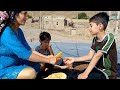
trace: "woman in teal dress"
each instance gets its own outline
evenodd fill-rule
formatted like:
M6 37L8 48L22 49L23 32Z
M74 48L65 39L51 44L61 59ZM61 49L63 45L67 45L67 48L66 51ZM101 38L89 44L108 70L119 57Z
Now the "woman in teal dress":
M49 58L46 56L35 51L31 49L26 40L22 31L19 27L20 25L24 25L26 21L28 15L26 11L6 11L6 14L8 14L8 18L4 19L0 24L2 27L0 31L0 78L3 79L35 79L37 74L40 70L40 66L39 62L50 63L50 64L54 64L56 63L56 59L55 57L51 57ZM1 15L0 17L2 17Z

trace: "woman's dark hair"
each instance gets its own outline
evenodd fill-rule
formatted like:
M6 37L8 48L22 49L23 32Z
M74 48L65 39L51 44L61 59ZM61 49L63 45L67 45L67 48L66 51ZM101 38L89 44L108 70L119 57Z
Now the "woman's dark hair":
M3 21L0 25L4 24L4 25L1 30L0 35L1 36L6 27L16 21L15 16L16 15L20 13L22 11L6 11L7 15L8 13L9 18L8 19Z
M47 32L41 32L39 36L40 41L49 40L51 40L51 35Z

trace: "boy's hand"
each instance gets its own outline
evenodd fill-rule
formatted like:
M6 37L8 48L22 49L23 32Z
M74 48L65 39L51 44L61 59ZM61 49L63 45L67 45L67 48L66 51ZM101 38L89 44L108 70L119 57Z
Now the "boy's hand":
M72 65L75 60L73 59L75 58L70 57L66 57L63 61L65 65L66 65L70 68L68 69L74 68L72 66L74 65Z
M67 65L71 65L75 60L75 59L71 57L67 57L62 61Z
M60 57L55 59L57 60L57 62L63 58Z
M89 76L84 72L78 75L78 79L85 79Z
M47 49L50 50L51 50L51 45L48 45Z

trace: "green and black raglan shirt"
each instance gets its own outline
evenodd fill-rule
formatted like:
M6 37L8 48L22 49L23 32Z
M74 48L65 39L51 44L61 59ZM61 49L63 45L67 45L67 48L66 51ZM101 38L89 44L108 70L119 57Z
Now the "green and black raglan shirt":
M104 71L108 76L110 78L116 78L118 74L117 67L117 53L115 39L113 34L111 33L109 34L108 34L104 37L102 41L98 41L96 36L95 38L94 36L91 48L96 54L99 50L100 51L104 53L102 57L100 59L96 65L96 67L102 70L104 70Z

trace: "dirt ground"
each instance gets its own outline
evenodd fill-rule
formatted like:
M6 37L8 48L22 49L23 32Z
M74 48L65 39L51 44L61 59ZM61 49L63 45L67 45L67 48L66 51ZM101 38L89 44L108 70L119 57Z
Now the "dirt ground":
M21 27L25 35L28 42L37 41L39 41L39 35L41 31L46 31L50 33L52 38L51 42L64 42L77 43L75 42L80 43L89 43L91 40L92 39L90 35L89 30L86 29L89 27L85 28L80 28L82 27L78 28L77 27L76 34L72 35L71 36L70 32L64 30L69 29L71 28L69 27L68 27L63 30L41 30L39 26L39 22L33 23L32 24L30 18L29 21L28 19L26 23L23 27L22 25ZM82 20L81 23L83 24ZM80 33L80 34L77 33L81 32ZM88 25L88 22L87 23Z
M52 37L51 43L52 42L63 42L78 43L91 43L91 41L93 37L94 36L91 36L89 32L88 27L84 28L78 28L78 31L80 31L81 35L80 34L72 35L67 32L60 30L41 30L38 23L33 24L29 22L30 23L26 22L28 23L23 26L21 26L22 29L28 42L37 41L35 42L39 41L39 35L41 31L46 31L50 33ZM120 37L119 33L120 35L120 31L119 29L117 35L115 35L117 45L119 48L120 41ZM115 26L113 22L110 23L112 23L112 27L111 25L109 31L108 30L105 32L109 33L113 33L114 35L114 30Z

